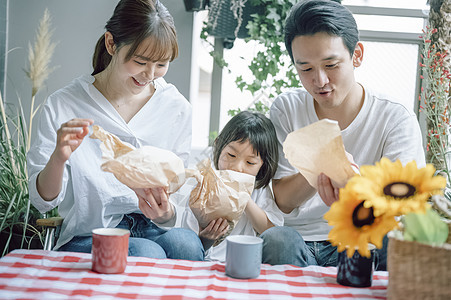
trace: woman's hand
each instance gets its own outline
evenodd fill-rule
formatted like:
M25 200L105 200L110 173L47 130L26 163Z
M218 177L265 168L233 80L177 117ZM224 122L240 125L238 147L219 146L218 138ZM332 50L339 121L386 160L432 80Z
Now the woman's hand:
M51 201L57 197L61 190L65 163L73 152L78 148L84 138L89 132L88 127L95 122L91 119L73 119L61 125L57 132L57 137L55 150L44 168L38 175L36 184L38 192L43 199L47 201Z
M143 213L146 217L157 223L164 223L170 220L174 215L173 205L169 203L169 196L164 188L146 188L141 190L145 192L143 197L141 191L139 194L135 192L138 197L139 201L139 208Z
M210 240L214 241L226 234L229 228L229 225L227 219L219 218L218 219L210 221L210 223L204 228L200 228L199 235L201 238Z
M72 153L79 147L85 136L89 133L89 128L87 128L95 122L91 119L73 119L61 125L57 132L56 146L54 151L53 156L58 162L66 162L69 158Z

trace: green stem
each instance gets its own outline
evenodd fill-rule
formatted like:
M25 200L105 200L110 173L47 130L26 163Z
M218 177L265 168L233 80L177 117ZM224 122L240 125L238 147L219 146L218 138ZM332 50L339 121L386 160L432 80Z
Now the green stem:
M4 126L4 131L6 135L6 141L8 145L8 152L10 157L10 161L13 168L16 173L17 169L16 171L16 165L14 157L12 151L11 139L11 135L8 127L5 109L2 97L0 92L0 108L2 116L2 118Z
M30 115L28 128L28 132L26 148L26 152L28 152L30 148L31 143L32 127L32 122L34 114L34 110L35 94L33 94L32 97L31 102Z

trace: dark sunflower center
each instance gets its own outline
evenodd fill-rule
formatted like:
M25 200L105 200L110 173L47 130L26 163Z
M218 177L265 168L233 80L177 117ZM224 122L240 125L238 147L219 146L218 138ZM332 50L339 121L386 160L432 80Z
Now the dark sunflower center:
M415 187L407 183L403 182L394 182L384 187L383 191L385 195L394 197L395 198L399 199L406 198L410 197L414 195L416 191Z
M364 226L373 224L375 217L373 213L373 209L372 207L368 208L364 207L363 204L363 200L354 210L352 215L352 219L354 226L359 228Z

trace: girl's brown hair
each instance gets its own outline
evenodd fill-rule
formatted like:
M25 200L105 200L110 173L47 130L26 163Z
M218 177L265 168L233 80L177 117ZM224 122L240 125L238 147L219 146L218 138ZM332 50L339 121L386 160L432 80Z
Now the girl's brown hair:
M268 186L277 169L279 156L278 151L278 145L276 133L274 126L267 117L260 113L247 111L243 111L234 116L225 126L215 141L213 147L213 161L216 169L219 169L219 158L223 149L230 143L235 141L242 142L249 141L255 151L262 159L263 163L256 177L255 189L259 189Z
M125 61L130 60L137 50L140 44L147 38L151 38L152 42L149 46L152 49L146 49L146 53L151 52L152 56L148 58L152 61L163 61L167 60L172 61L178 56L178 46L176 32L173 19L166 7L157 0L121 0L117 5L112 16L106 24L105 29L112 34L116 48L116 50L126 45L131 45L125 58ZM105 37L103 34L99 39L96 45L93 57L93 69L92 76L104 70L109 64L111 60L111 56L107 51L105 44Z

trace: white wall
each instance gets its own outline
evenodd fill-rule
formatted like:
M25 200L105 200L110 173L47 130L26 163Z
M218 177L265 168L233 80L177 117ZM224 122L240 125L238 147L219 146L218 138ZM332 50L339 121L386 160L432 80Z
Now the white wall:
M17 103L19 96L27 115L30 106L31 84L24 71L27 67L28 61L28 42L34 43L36 30L46 7L50 13L54 30L53 41L58 43L50 66L57 66L56 70L51 74L44 87L37 95L37 103L42 103L48 95L67 84L73 79L83 74L88 74L92 73L91 60L95 45L98 39L104 32L105 23L111 16L118 0L110 0L9 0L7 40L8 50L5 95L5 103ZM179 47L179 56L171 65L168 73L165 77L167 81L175 84L185 97L189 98L190 91L191 53L193 18L193 13L186 12L182 0L161 0L173 15L178 33Z

